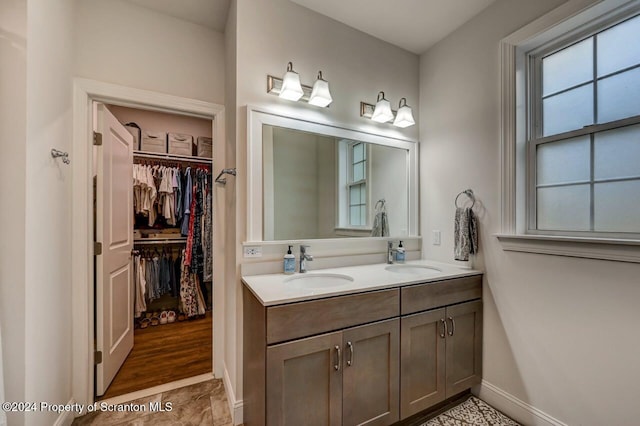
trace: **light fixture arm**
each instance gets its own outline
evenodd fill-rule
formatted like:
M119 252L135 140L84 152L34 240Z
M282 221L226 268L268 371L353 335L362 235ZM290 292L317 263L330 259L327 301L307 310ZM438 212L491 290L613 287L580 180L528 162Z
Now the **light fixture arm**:
M399 104L399 108L402 108L403 106L407 106L406 100L407 99L403 97L403 98L400 99Z
M376 103L377 102L379 102L381 100L385 100L385 95L383 91L380 91L378 95Z

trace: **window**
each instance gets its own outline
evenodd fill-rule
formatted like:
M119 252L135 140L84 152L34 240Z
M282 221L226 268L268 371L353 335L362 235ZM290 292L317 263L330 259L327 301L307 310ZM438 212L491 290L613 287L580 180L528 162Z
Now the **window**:
M583 27L580 36L557 38L526 54L527 86L526 167L527 184L526 209L527 233L535 234L636 239L640 238L640 16L637 12L598 23L597 27Z
M349 210L349 226L354 227L362 227L367 225L367 154L366 145L361 142L350 142L348 145L348 162L349 166L347 182L348 194L349 198L348 202Z
M340 139L337 146L338 170L337 182L338 212L338 220L336 226L339 229L361 232L368 231L370 226L369 210L370 188L370 149L367 143L346 139Z

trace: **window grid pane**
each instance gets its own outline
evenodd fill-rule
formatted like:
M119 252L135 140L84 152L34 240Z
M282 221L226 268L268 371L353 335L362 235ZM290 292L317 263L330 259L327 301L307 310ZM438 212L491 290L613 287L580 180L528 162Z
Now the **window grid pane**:
M542 61L543 70L542 93L544 97L552 94L593 80L593 74L592 70L593 62L593 38L588 38L565 48L546 57Z
M361 183L359 184L351 185L349 189L349 196L350 200L349 205L349 226L364 226L367 224L366 215L366 183Z
M596 37L598 46L597 61L598 77L604 76L628 67L640 64L640 16L636 16L599 33Z

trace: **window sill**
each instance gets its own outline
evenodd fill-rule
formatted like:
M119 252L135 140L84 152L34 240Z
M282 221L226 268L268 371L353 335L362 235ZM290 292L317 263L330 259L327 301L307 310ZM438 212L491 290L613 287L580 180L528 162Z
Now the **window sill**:
M502 250L553 255L596 259L625 262L640 263L640 240L630 240L571 237L519 234L494 234L502 244Z

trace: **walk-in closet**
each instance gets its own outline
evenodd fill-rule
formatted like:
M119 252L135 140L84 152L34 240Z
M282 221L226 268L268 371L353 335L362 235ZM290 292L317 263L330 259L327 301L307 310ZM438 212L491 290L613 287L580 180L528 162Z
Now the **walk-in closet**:
M213 274L213 128L211 119L114 105L95 104L94 113L94 180L96 241L103 241L96 249L95 309L96 315L96 347L103 346L96 358L96 398L105 399L212 372L213 368L212 342Z

